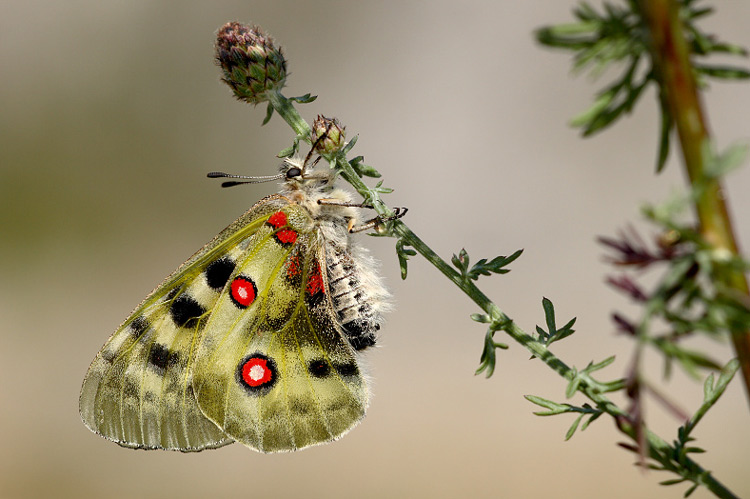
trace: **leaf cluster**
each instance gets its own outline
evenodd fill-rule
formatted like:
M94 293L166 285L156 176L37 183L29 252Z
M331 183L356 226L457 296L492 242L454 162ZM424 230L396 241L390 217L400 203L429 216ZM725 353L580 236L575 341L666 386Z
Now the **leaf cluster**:
M693 485L684 493L684 497L690 496L710 473L706 471L695 472L689 460L689 455L704 453L703 449L692 444L696 440L691 435L697 424L709 410L719 399L740 367L738 359L733 359L722 368L718 381L712 372L704 381L704 399L701 405L685 424L679 427L677 431L677 438L673 440L672 445L661 449L651 449L650 455L652 461L640 463L651 470L673 472L681 477L660 482L661 485L674 485L690 481ZM641 455L644 450L635 445L620 442L620 447Z
M533 413L540 416L549 416L567 413L578 413L579 415L574 421L566 433L565 440L569 440L574 435L582 421L581 431L585 430L587 426L606 412L585 402L582 406L577 406L566 403L558 403L533 395L528 395L524 397L531 402L548 410ZM584 369L579 372L574 368L566 390L566 397L570 398L581 389L582 384L586 384L595 389L600 393L612 392L622 389L624 385L623 379L609 382L598 382L592 377L592 373L605 368L614 362L616 356L611 356L606 359L597 363L591 362ZM588 418L584 422L584 417Z
M556 325L554 306L550 300L545 297L542 302L545 315L545 320L547 327L547 331L537 325L536 330L540 342L546 346L550 346L553 342L561 340L571 335L575 332L572 327L576 321L575 317L566 323L563 327L558 329Z
M641 277L644 270L661 272L653 289L647 289L634 278L627 275L609 278L608 283L642 307L642 317L635 321L615 312L613 318L619 331L632 336L642 345L649 345L660 351L664 359L664 373L668 378L675 363L693 377L700 378L700 369L719 370L721 365L703 353L684 347L686 339L699 334L716 339L723 339L732 331L750 325L750 308L744 298L722 284L718 277L732 271L746 271L750 266L748 262L717 249L707 241L695 227L682 221L696 192L689 196L670 200L663 204L644 208L644 214L660 231L651 246L633 230L621 232L617 238L598 238L611 252L609 262L621 268L636 267ZM738 157L737 148L731 148L726 154L714 156L710 163L712 170L725 172L732 168ZM698 184L694 190L699 190L703 187Z
M488 276L492 274L505 274L511 271L505 267L514 261L522 254L523 250L520 249L508 256L498 256L489 261L486 259L480 259L474 266L469 267L470 259L468 254L465 249L461 249L458 255L453 255L451 261L460 273L461 277L465 282L476 281L481 276Z
M536 31L537 41L545 46L574 52L573 68L577 71L589 70L596 77L613 67L620 70L620 76L597 93L595 101L589 108L572 119L571 124L582 129L584 136L589 136L608 127L625 114L630 113L645 89L652 83L658 88L657 74L649 53L649 37L636 0L628 0L621 3L603 2L601 12L586 2L581 2L572 12L577 22L543 27ZM693 67L696 80L700 86L706 86L709 78L728 80L746 79L750 77L750 71L739 66L703 63L699 61L715 54L746 56L748 52L740 46L720 41L716 36L704 32L698 25L698 21L713 13L713 9L699 6L700 0L678 0L683 27L693 55ZM665 99L660 98L661 118L662 123L657 164L657 172L664 167L670 147L670 133L674 126Z

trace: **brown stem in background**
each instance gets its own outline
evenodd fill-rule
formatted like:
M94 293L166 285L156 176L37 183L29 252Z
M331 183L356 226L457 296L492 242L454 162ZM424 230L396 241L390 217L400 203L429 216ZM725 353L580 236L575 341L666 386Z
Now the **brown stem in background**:
M658 73L661 96L666 101L680 140L687 175L693 186L706 181L703 149L710 138L698 93L690 58L690 50L683 34L683 26L679 17L679 7L675 0L639 0L640 10L650 32L653 66ZM695 206L703 237L714 247L728 250L734 255L739 254L724 196L722 185L717 179L708 180L706 187L697 199ZM731 331L733 344L740 363L747 394L750 402L750 332L745 328ZM743 272L734 270L727 270L715 275L716 280L743 295L748 296L748 282Z

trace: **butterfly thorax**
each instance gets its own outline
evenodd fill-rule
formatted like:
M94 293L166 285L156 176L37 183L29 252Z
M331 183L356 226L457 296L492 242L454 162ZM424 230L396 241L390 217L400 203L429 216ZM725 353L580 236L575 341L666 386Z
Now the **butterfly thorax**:
M334 170L323 168L315 170L306 170L301 158L287 158L281 166L281 171L285 176L285 180L281 187L280 194L292 202L305 208L311 215L314 220L321 222L326 221L338 224L342 222L345 230L342 234L348 233L349 224L356 224L359 218L358 208L345 205L352 204L352 197L349 192L335 187L334 183L335 177Z

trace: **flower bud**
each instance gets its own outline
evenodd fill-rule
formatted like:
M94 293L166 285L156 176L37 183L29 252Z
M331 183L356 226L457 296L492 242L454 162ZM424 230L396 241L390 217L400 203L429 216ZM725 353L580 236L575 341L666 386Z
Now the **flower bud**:
M331 154L340 150L345 145L345 127L341 126L338 120L334 118L333 119L318 115L313 124L311 135L312 142L315 146L317 152L321 154Z
M274 45L273 40L258 27L252 27L235 22L229 22L220 28L217 34L216 47L216 60L222 70L222 80L230 86L238 99L254 104L267 100L265 92L269 90L279 90L284 86L286 75L286 62L281 50Z

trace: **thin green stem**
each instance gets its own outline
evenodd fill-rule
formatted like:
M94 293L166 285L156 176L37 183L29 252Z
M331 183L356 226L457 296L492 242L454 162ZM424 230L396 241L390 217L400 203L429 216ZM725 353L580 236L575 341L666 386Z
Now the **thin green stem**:
M630 422L627 414L602 393L598 382L585 373L577 373L556 356L544 345L526 333L511 320L480 290L471 282L464 281L459 274L434 252L402 222L396 221L391 231L423 256L455 284L495 321L505 323L503 330L509 335L552 369L571 382L577 375L581 380L577 389L595 403L598 408L614 417L617 421L621 431L634 440L637 440L637 432ZM680 458L682 469L675 467L672 458L677 450L647 428L645 432L650 457L660 463L666 468L700 484L712 491L717 497L730 498L736 497L707 471L687 457Z
M501 329L548 366L570 382L577 381L576 389L595 403L597 408L613 416L618 423L620 430L634 440L638 438L636 428L631 425L629 415L602 393L608 388L584 372L578 372L567 365L537 339L529 335L517 325L469 279L465 278L444 260L439 256L400 220L390 222L390 234L401 239L420 254L457 286L483 310L491 319L492 323L502 325L497 329ZM704 486L713 492L717 497L733 498L736 497L708 472L686 456L680 456L679 466L675 466L676 449L647 429L643 429L648 443L648 455L667 469ZM368 188L341 153L331 159L332 166L338 169L341 175L363 198L371 200L378 214L388 216L393 212L380 200L378 191ZM280 94L275 95L270 101L274 108L296 132L298 137L309 137L310 127L300 116L290 101Z
M480 290L471 282L464 281L456 271L442 259L402 222L398 221L393 224L392 232L423 256L455 284L496 322L506 324L502 327L505 332L548 366L569 381L573 381L576 376L581 379L577 389L594 402L599 409L611 415L617 420L620 430L634 440L638 438L636 428L632 426L626 413L601 392L600 383L585 373L577 373L556 356L544 345L526 333L511 320ZM708 472L695 462L685 456L680 459L681 468L674 467L673 458L677 450L647 428L645 432L649 456L670 470L711 490L717 497L730 498L736 497Z
M295 132L298 137L303 138L309 142L311 128L307 122L302 118L294 107L291 101L285 97L277 90L270 90L266 92L266 96L276 112L286 121Z

